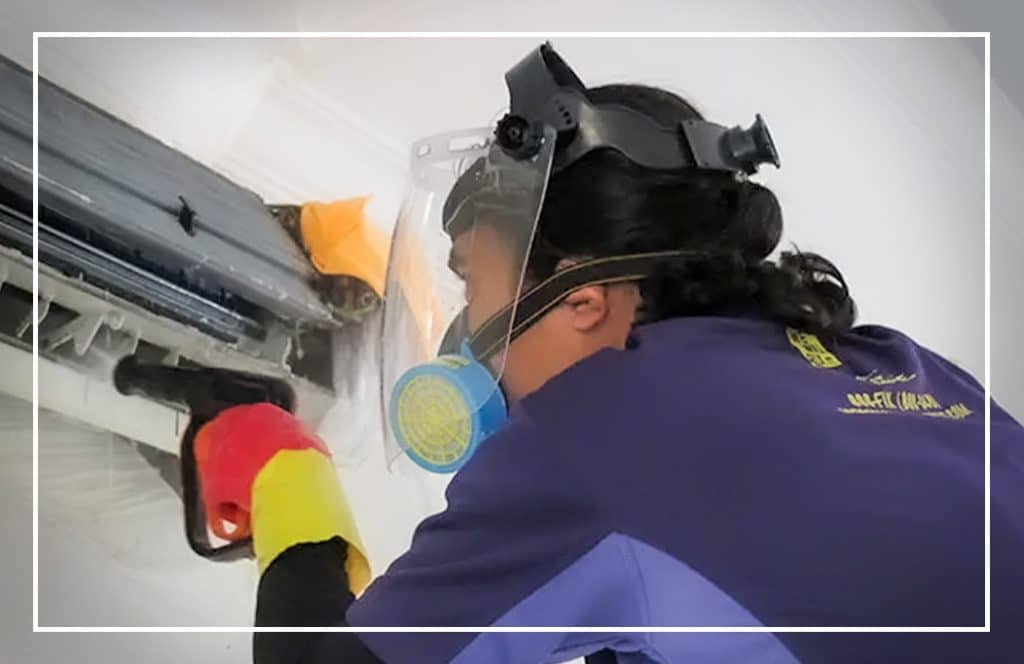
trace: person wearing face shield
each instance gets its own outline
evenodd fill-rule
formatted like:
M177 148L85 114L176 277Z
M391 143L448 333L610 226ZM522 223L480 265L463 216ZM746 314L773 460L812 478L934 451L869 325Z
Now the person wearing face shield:
M494 130L456 132L419 141L412 150L413 179L391 243L382 338L382 401L389 461L417 471L451 473L446 510L419 525L408 551L372 582L357 531L324 445L285 412L268 405L235 407L204 427L197 440L204 495L249 511L260 572L256 625L382 627L610 627L591 632L257 633L254 657L261 662L551 662L586 656L595 662L748 662L939 661L963 648L974 661L989 661L1015 638L998 625L1024 623L1024 574L1024 428L991 404L992 635L976 640L893 635L836 636L804 633L671 634L615 631L614 626L977 626L985 623L985 394L976 379L898 331L878 326L855 326L856 309L840 270L820 255L788 251L771 260L783 230L780 205L770 190L748 179L765 162L779 166L778 152L761 116L747 129L709 123L688 102L664 90L640 85L585 86L547 43L507 72L511 109Z

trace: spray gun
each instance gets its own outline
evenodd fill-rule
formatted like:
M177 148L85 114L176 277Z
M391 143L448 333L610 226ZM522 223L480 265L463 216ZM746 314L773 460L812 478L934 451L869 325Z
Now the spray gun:
M290 385L282 379L225 369L179 367L147 362L135 356L127 356L120 360L114 370L114 385L119 392L126 395L139 395L188 409L191 414L190 422L181 439L180 462L186 538L191 548L199 555L212 560L229 561L253 556L252 541L246 528L227 533L223 527L224 520L233 521L231 515L207 514L202 502L194 448L195 437L200 428L224 410L239 405L267 402L294 413L295 395ZM210 530L229 543L217 547L210 541Z

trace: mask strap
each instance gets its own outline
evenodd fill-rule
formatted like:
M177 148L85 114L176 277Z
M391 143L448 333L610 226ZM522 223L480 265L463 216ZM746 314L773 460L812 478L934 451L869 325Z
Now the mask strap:
M478 361L483 361L495 353L506 343L510 343L555 306L568 294L583 287L636 281L648 277L656 267L667 259L689 256L703 256L704 252L676 250L607 257L586 261L556 272L524 293L519 298L500 310L481 325L469 340L469 346Z

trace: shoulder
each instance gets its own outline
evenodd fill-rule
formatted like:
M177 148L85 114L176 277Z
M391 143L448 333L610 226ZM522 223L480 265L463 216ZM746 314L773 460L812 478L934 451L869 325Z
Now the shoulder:
M586 436L609 419L621 418L623 413L639 414L667 403L695 407L706 401L711 405L719 403L722 393L742 389L748 375L753 378L763 373L762 366L769 358L765 349L781 350L786 343L785 329L768 321L729 318L678 318L636 327L626 350L605 349L577 363L552 379L540 389L523 400L521 407L538 429L546 431L571 427Z
M862 325L854 328L848 335L860 341L877 344L883 348L887 346L914 358L926 372L930 370L933 379L944 377L950 379L971 391L984 391L982 384L969 372L956 362L923 345L910 335L900 330L880 325Z
M546 505L553 509L558 505L565 507L575 504L574 511L584 508L587 498L571 488L579 485L578 477L584 470L571 458L570 447L558 430L548 422L538 421L518 408L503 427L483 442L470 460L454 475L446 491L448 506L456 508L464 506L475 512L519 510L529 512Z

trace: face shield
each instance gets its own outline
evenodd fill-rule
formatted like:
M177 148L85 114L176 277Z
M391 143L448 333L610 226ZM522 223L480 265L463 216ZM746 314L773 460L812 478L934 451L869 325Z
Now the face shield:
M412 150L411 180L393 236L384 297L381 398L385 421L385 445L389 465L403 455L430 472L450 472L458 469L506 418L506 405L499 383L509 368L507 351L512 341L572 292L580 287L643 280L665 262L696 253L669 247L662 251L585 259L534 284L523 281L550 174L566 168L594 150L613 149L641 167L665 170L690 169L731 173L739 179L756 172L761 163L780 163L768 128L759 114L750 128L727 127L698 119L684 119L668 127L624 105L592 103L582 82L549 44L543 44L510 69L505 76L510 95L510 111L495 128L446 134L419 141Z
M471 335L500 312L515 311L552 161L556 135L552 129L531 134L529 128L504 124L495 129L475 130L440 135L419 141L412 150L411 180L394 232L386 280L382 344L382 399L386 420L386 450L389 463L403 453L428 471L445 472L456 470L504 419L505 405L499 384L506 365L511 316L489 325L489 347L476 354L470 347Z

